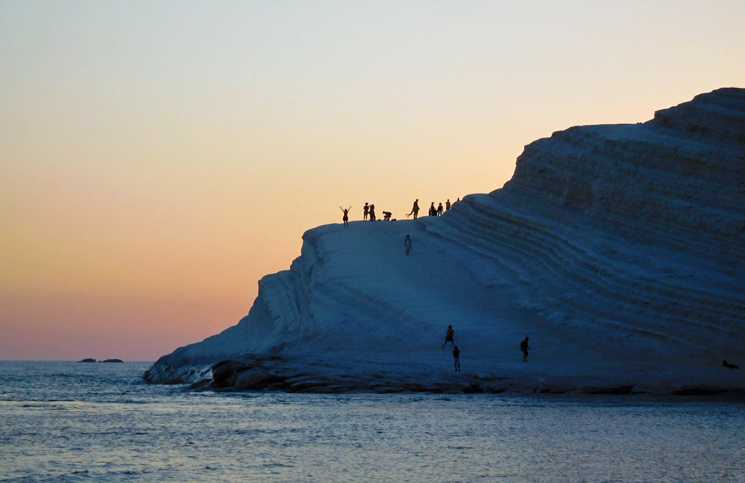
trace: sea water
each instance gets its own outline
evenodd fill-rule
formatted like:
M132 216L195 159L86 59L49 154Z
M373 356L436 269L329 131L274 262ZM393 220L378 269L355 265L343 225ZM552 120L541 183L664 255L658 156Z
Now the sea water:
M745 482L745 404L741 401L693 398L657 398L638 396L366 394L318 395L309 394L192 392L181 386L146 385L141 377L149 363L0 362L0 481L27 482L319 482L390 481L463 482L472 481L531 482L671 481Z

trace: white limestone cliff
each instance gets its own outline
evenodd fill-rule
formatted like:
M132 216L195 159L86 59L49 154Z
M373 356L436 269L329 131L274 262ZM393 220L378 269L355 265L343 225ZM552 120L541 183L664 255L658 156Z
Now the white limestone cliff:
M656 113L654 120L641 124L574 127L528 145L518 159L515 174L505 187L488 194L467 196L443 216L393 222L351 222L348 228L330 224L305 232L302 254L287 271L264 277L250 314L222 333L163 357L146 374L150 382L192 382L210 375L210 365L229 358L261 366L287 380L284 389L349 390L444 390L467 386L481 390L526 390L557 391L624 387L642 391L671 392L711 388L745 388L745 371L722 368L723 358L739 364L745 356L745 89L727 88L698 96L689 102ZM453 373L451 349L441 349L445 330L451 323L456 331L455 342L460 348L463 373ZM528 363L523 363L518 343L528 335L533 349ZM415 246L410 256L404 255L403 240L409 233Z

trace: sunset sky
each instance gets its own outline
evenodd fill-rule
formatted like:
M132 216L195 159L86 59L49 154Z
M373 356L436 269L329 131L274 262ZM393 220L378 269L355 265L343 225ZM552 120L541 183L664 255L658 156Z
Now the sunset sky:
M319 225L342 222L339 206L352 207L351 220L360 219L365 201L404 219L416 197L422 206L499 188L513 175L515 159L527 143L575 125L647 121L655 112L720 87L745 87L745 1L540 1L202 2L0 1L0 359L74 360L86 357L151 360L234 325L251 308L261 276L286 269L300 253L302 232Z

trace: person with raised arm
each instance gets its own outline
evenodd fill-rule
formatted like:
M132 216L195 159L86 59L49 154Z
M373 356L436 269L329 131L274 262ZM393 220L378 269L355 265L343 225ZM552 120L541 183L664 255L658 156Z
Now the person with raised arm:
M348 213L351 208L351 206L347 209L343 209L340 205L340 208L343 212L343 223L345 228L348 227Z

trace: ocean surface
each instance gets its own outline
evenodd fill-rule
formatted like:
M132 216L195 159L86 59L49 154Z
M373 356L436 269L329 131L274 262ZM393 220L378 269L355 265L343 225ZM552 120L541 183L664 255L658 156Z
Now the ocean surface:
M342 482L365 481L488 482L647 482L745 482L745 402L697 398L655 398L640 396L351 394L333 395L191 392L183 386L147 385L141 378L149 363L0 362L0 482Z

